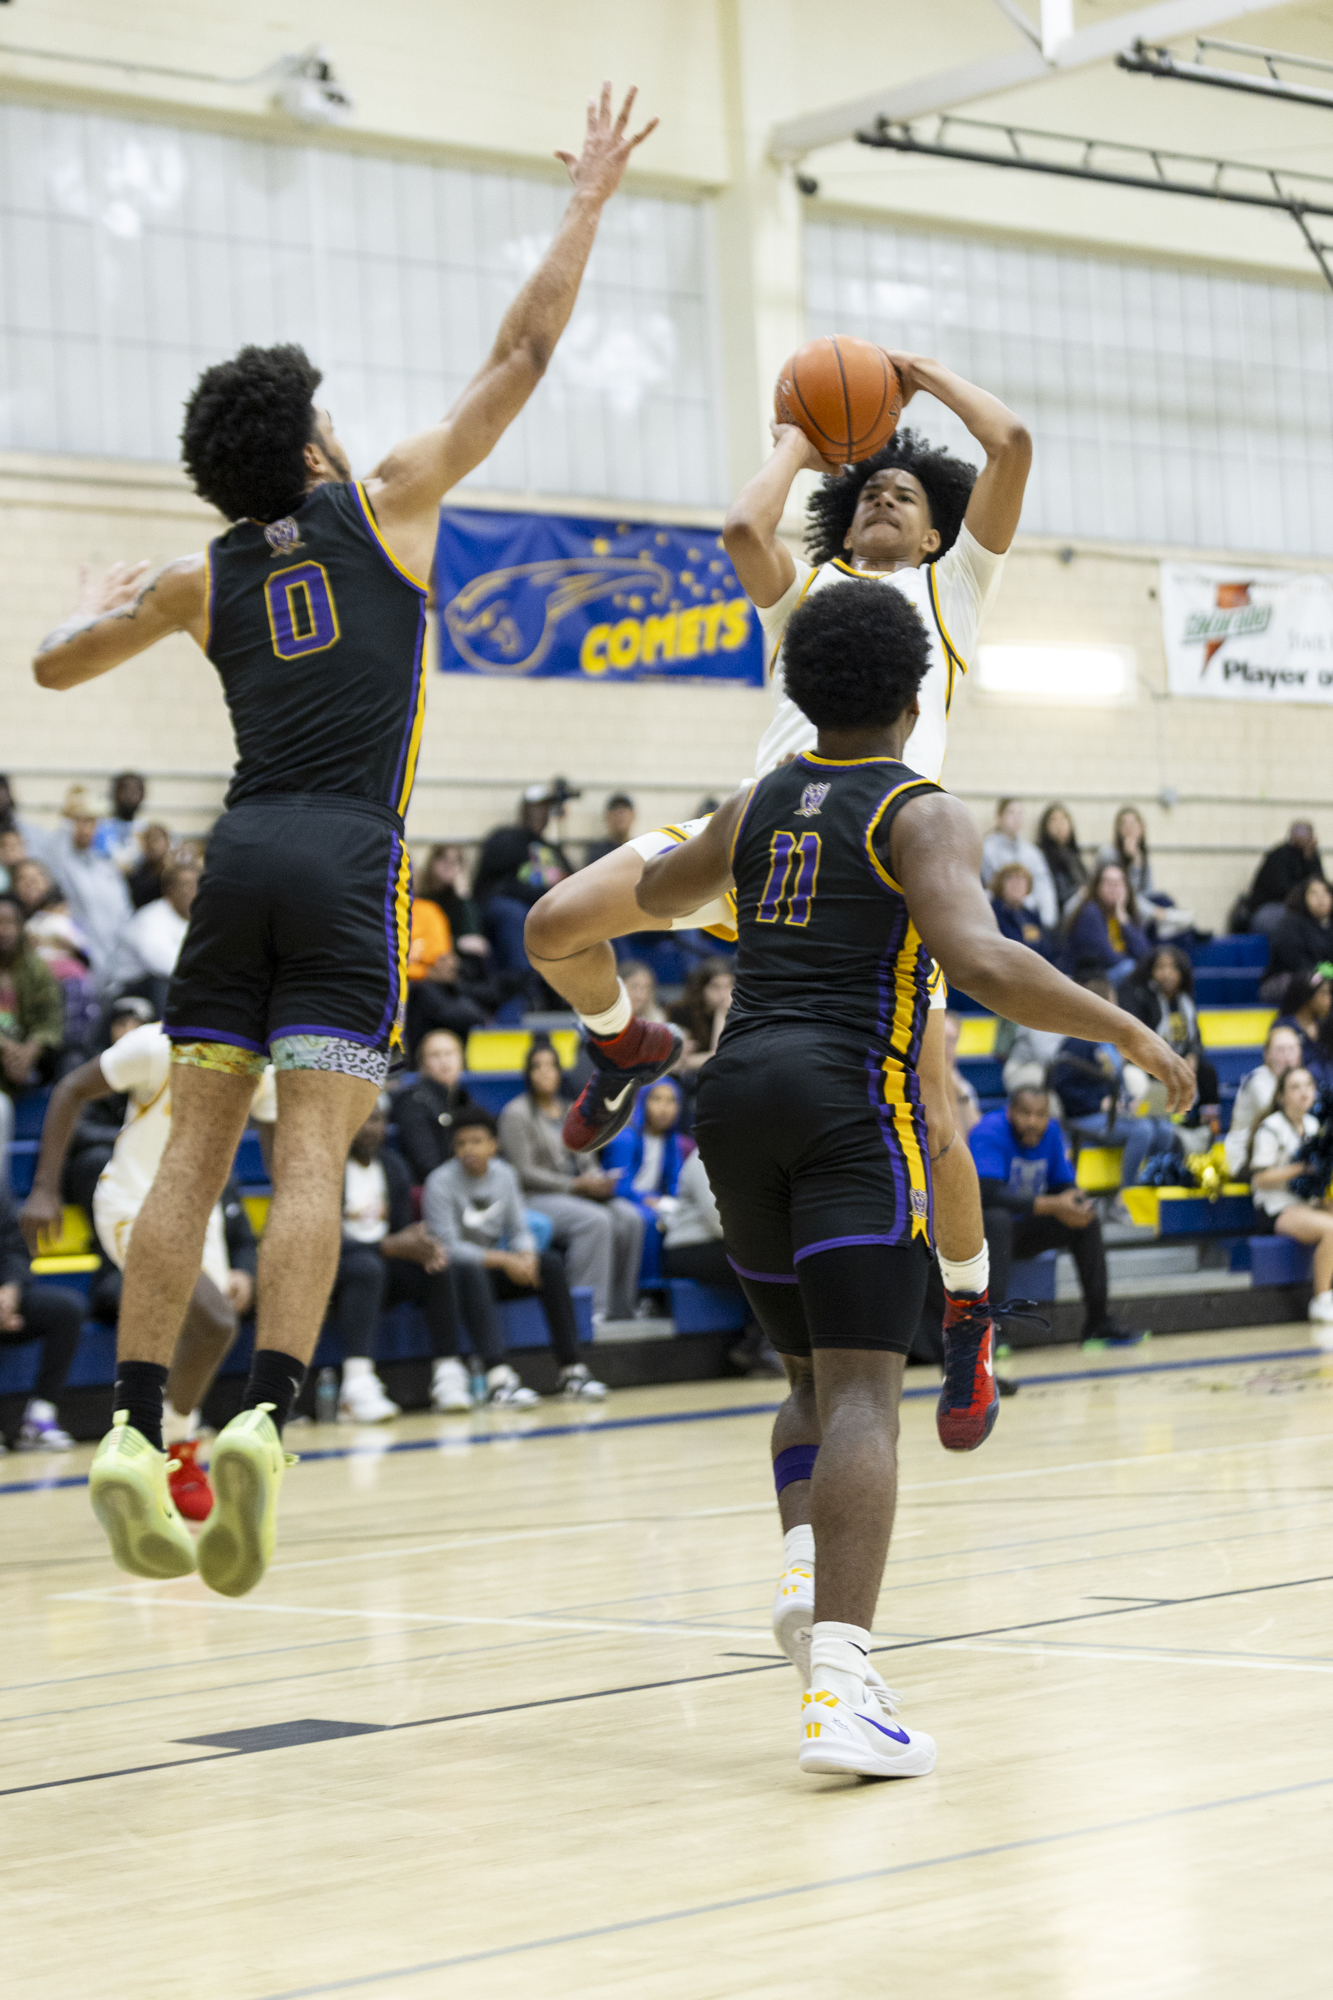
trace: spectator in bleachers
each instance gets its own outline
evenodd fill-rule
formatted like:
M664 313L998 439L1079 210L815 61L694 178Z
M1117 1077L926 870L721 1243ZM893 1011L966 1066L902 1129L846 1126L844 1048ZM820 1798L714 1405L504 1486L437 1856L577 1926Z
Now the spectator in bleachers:
M1069 811L1058 801L1046 807L1039 824L1037 843L1050 871L1059 909L1062 914L1067 911L1087 884L1088 871L1079 849L1076 832Z
M970 1134L969 1143L980 1179L984 1229L990 1257L991 1288L997 1300L1007 1298L1012 1259L1030 1258L1050 1249L1069 1251L1075 1261L1084 1303L1084 1338L1125 1338L1126 1331L1110 1318L1105 1251L1096 1206L1077 1187L1068 1154L1045 1091L1022 1090L1012 1094L1007 1107L985 1115Z
M437 902L448 920L454 948L463 957L488 958L491 948L484 934L479 907L469 891L466 853L460 845L445 843L432 848L420 873L416 893Z
M0 893L12 893L12 870L27 858L27 848L22 834L15 826L7 829L0 829Z
M1114 988L1133 975L1139 962L1148 956L1151 947L1139 920L1139 910L1122 868L1115 861L1099 865L1070 918L1062 968L1080 984L1093 977L1105 978Z
M571 1399L603 1400L607 1391L579 1358L577 1325L566 1268L556 1251L540 1252L524 1211L524 1199L514 1167L499 1158L495 1119L477 1106L454 1122L454 1158L432 1172L423 1195L426 1225L448 1253L468 1331L484 1352L504 1344L497 1304L536 1296L540 1300L559 1370L558 1393ZM538 1398L522 1385L513 1368L503 1364L488 1371L491 1402L531 1405Z
M111 813L99 821L94 841L94 850L112 860L126 877L134 872L142 856L140 815L146 795L146 782L139 773L123 772L110 781Z
M99 1022L99 1007L96 985L90 969L90 950L86 937L70 913L68 903L44 863L27 858L14 868L14 892L25 914L24 935L60 986L64 1004L64 1040L68 1046L81 1046Z
M167 827L154 821L142 829L140 859L127 876L126 881L132 903L136 911L157 900L163 893L162 878L171 856L171 837Z
M1017 1026L1004 1054L1002 1080L1005 1093L1009 1095L1022 1088L1046 1089L1050 1070L1063 1039L1059 1033ZM1001 1023L1002 1030L1009 1024Z
M1099 1044L1076 1038L1066 1038L1060 1045L1049 1071L1049 1085L1063 1106L1066 1127L1082 1145L1122 1148L1121 1187L1135 1184L1145 1158L1164 1147L1177 1148L1175 1129L1169 1118L1143 1115L1139 1108L1150 1084L1141 1071L1129 1068L1113 1042ZM1116 998L1104 980L1085 981L1087 988L1113 1005Z
M385 1148L389 1104L383 1096L352 1140L345 1173L341 1252L329 1308L342 1336L344 1359L339 1404L339 1420L363 1423L386 1422L400 1413L375 1371L373 1358L382 1311L407 1300L423 1307L435 1357L436 1377L444 1360L457 1360L459 1340L456 1292L442 1245L414 1215L409 1170L401 1156Z
M1278 1079L1271 1112L1257 1126L1250 1149L1250 1176L1254 1205L1269 1218L1274 1231L1313 1248L1313 1294L1308 1307L1309 1318L1321 1326L1333 1328L1333 1214L1324 1204L1324 1196L1310 1197L1299 1195L1290 1184L1310 1174L1308 1165L1297 1157L1304 1143L1317 1135L1320 1121L1312 1114L1319 1088L1309 1070L1298 1064ZM1318 1344L1333 1346L1333 1331Z
M50 1076L64 1039L65 1008L60 986L24 932L21 906L14 896L0 896L0 1096L0 1144L7 1144L12 1128L11 1098Z
M638 960L629 959L619 963L618 970L635 1018L657 1022L665 1022L668 1016L657 1000L657 979L651 968Z
M107 970L106 984L113 992L138 991L150 998L158 1015L164 1010L167 987L188 931L189 916L199 884L199 872L185 860L170 863L162 873L162 896L134 912L124 927Z
M1327 978L1333 970L1333 891L1322 877L1312 875L1289 891L1282 916L1269 933L1269 962L1259 990L1261 999L1270 1004L1282 1004L1293 977L1321 969Z
M1275 1022L1270 1028L1263 1046L1263 1061L1242 1079L1233 1104L1231 1122L1224 1144L1228 1172L1233 1180L1248 1179L1250 1149L1254 1131L1271 1110L1278 1082L1285 1073L1302 1063L1301 1037L1295 1029Z
M407 1162L414 1185L423 1185L430 1173L452 1157L452 1132L459 1117L482 1108L471 1098L462 1081L465 1063L464 1043L458 1035L446 1029L434 1029L422 1037L415 1050L417 1081L397 1096L394 1113L400 1151Z
M27 854L40 859L44 858L48 837L36 823L21 816L16 806L10 781L7 776L0 775L0 828L7 830L17 830L23 838Z
M49 905L63 905L63 897L48 867L35 857L26 856L13 865L8 893L18 900L23 911L25 924Z
M538 1043L530 1049L524 1069L524 1091L506 1105L499 1118L499 1147L516 1171L527 1204L548 1216L554 1226L554 1244L564 1252L569 1283L593 1289L595 1317L620 1319L634 1316L644 1228L642 1212L631 1202L617 1198L615 1179L599 1169L592 1155L570 1153L564 1144L561 1129L566 1108L558 1059L550 1046Z
M663 1276L669 1280L688 1280L733 1293L738 1301L749 1307L725 1251L721 1221L702 1159L696 1149L684 1159L666 1217L661 1258ZM730 1362L751 1376L780 1377L785 1373L780 1357L757 1323L750 1317L740 1340L728 1354Z
M1283 1011L1278 1019L1278 1025L1291 1028L1301 1037L1301 1063L1322 1081L1328 1065L1322 1043L1322 1032L1333 1008L1333 988L1321 972L1293 975L1287 988Z
M66 1450L73 1442L60 1425L57 1404L77 1347L85 1303L76 1291L32 1282L28 1251L11 1196L0 1184L0 1344L13 1345L40 1339L43 1346L33 1393L26 1405L17 1442L21 1449ZM0 1454L9 1441L0 1436Z
M616 851L632 836L635 816L635 805L631 797L623 791L614 793L607 799L603 814L605 838L588 843L585 866L590 864Z
M424 976L409 983L406 1017L406 1039L410 1048L435 1029L447 1030L465 1040L472 1030L486 1024L501 1000L500 984L489 976L488 959L465 959L451 948L437 956Z
M689 1077L696 1074L716 1050L729 1012L734 984L734 968L728 960L714 955L699 961L689 972L681 1002L673 1011L672 1020L686 1032L685 1051L678 1070Z
M1323 879L1324 871L1315 830L1309 821L1299 820L1291 824L1286 840L1265 854L1247 894L1238 901L1232 917L1232 928L1268 934L1282 918L1290 892L1313 876Z
M1119 1005L1155 1031L1195 1069L1199 1085L1199 1104L1206 1107L1217 1107L1220 1097L1216 1068L1205 1054L1194 998L1194 969L1188 956L1179 946L1161 945L1119 990Z
M553 785L540 783L527 786L518 804L518 823L493 829L483 844L473 891L500 970L516 978L532 979L531 969L522 940L528 910L547 890L573 873L573 866L560 844L544 836L557 803L563 803L563 794Z
M641 1209L644 1221L643 1253L639 1276L640 1287L656 1286L661 1276L660 1236L657 1213L664 1199L674 1198L681 1168L695 1145L678 1130L682 1104L681 1087L668 1076L640 1094L630 1124L603 1149L600 1163L604 1172L617 1176L618 1195Z
M87 941L92 971L100 986L104 986L115 948L132 912L124 876L114 862L93 847L99 822L86 790L74 785L67 792L62 809L62 825L50 841L49 864Z
M955 1128L965 1139L982 1115L977 1091L958 1065L958 1050L961 1032L961 1017L950 1009L945 1016L945 1036L946 1074L951 1096Z
M1026 814L1022 801L1002 798L997 805L996 825L983 841L981 874L983 885L988 888L999 869L1012 863L1025 867L1033 883L1030 904L1047 930L1055 930L1060 914L1056 891L1045 857L1039 848L1023 837Z
M1025 945L1047 958L1053 958L1055 949L1052 933L1046 929L1032 904L1033 889L1032 876L1022 863L1008 863L995 871L990 884L991 905L1001 934L1013 941Z

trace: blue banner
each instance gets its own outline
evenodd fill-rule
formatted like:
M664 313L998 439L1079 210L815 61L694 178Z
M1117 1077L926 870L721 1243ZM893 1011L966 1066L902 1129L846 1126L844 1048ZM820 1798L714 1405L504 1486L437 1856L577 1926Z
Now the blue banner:
M575 676L603 680L764 681L764 658L761 628L715 530L453 508L442 510L434 576L442 670L525 676Z

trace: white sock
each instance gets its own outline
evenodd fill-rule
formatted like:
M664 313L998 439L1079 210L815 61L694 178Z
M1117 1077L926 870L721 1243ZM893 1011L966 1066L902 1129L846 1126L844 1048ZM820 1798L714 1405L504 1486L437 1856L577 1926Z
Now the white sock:
M343 1387L356 1380L368 1378L374 1374L373 1365L369 1357L361 1356L346 1357L343 1364Z
M580 1013L579 1017L592 1035L600 1039L615 1037L628 1026L633 1016L631 1004L624 983L617 978L617 998L614 1004L603 1012L591 1014Z
M980 1253L969 1259L957 1261L946 1258L942 1252L937 1252L939 1265L946 1291L953 1296L961 1294L977 1295L987 1290L989 1281L989 1248L984 1241Z
M199 1412L195 1411L182 1414L167 1397L164 1401L162 1430L164 1443L167 1447L190 1440L196 1435Z
M815 1556L815 1547L812 1528L808 1523L793 1527L785 1533L783 1542L784 1562L788 1568L797 1563L813 1565Z
M830 1621L819 1621L814 1624L812 1633L810 1686L812 1690L825 1689L854 1706L861 1707L865 1698L866 1676L871 1639L870 1631L849 1624Z

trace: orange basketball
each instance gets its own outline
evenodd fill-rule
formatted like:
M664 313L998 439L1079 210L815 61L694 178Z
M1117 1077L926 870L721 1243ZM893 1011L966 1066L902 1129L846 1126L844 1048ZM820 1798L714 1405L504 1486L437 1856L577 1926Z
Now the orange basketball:
M827 460L851 464L872 456L884 446L895 431L902 408L902 386L895 367L883 349L857 337L837 336L816 338L799 348L785 364L775 388L775 416L779 423L798 425Z

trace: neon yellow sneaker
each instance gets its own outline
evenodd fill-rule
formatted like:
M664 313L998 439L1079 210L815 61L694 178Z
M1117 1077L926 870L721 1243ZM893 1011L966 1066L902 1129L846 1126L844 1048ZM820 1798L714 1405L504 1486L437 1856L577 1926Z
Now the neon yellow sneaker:
M94 1513L107 1535L116 1565L134 1575L159 1580L190 1574L196 1567L195 1544L171 1497L168 1482L168 1454L155 1448L143 1434L129 1424L127 1410L115 1412L112 1427L99 1446L89 1474L89 1491Z
M263 1577L276 1543L277 1499L285 1468L297 1460L287 1453L268 1413L274 1406L269 1403L239 1413L218 1435L211 1455L209 1471L214 1490L214 1506L201 1533L197 1549L199 1574L210 1588L231 1598L248 1593Z

